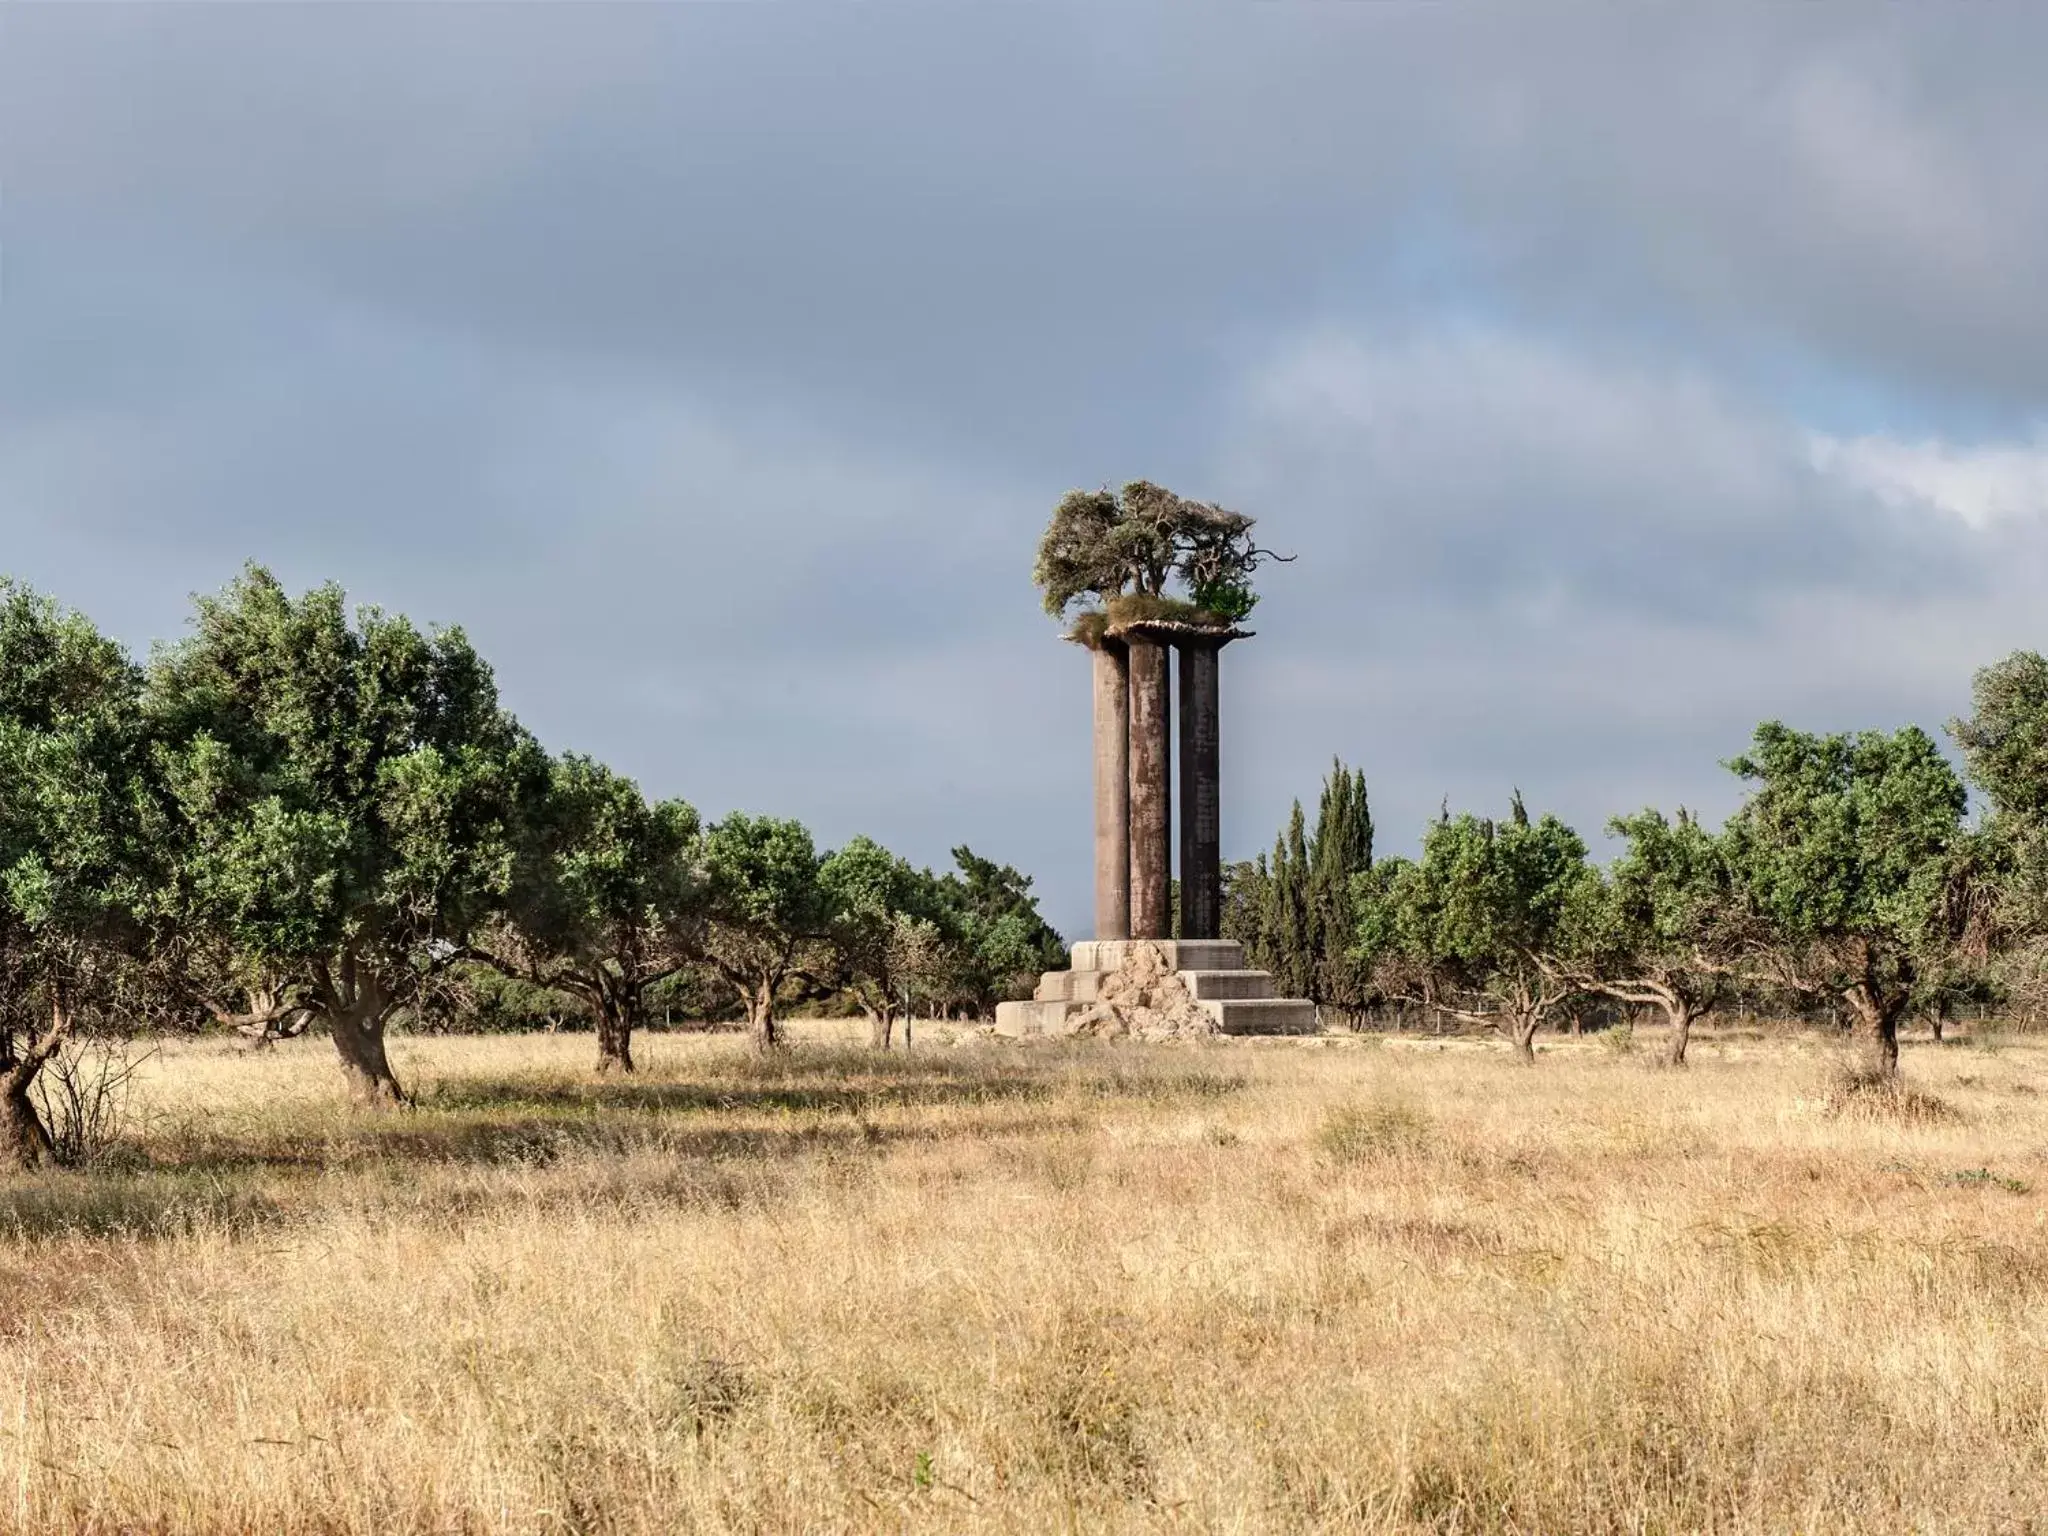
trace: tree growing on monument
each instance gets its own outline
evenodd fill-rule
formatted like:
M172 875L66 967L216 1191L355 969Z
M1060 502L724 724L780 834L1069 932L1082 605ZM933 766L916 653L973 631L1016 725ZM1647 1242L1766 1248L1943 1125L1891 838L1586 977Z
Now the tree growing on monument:
M93 1014L105 1011L143 951L161 877L156 855L160 839L138 706L139 676L123 651L85 620L20 585L0 577L0 1167L29 1168L53 1158L56 1148L36 1102L39 1077Z
M518 863L504 915L470 946L478 958L509 976L574 997L589 1008L597 1024L599 1071L633 1071L632 1038L644 1020L648 990L690 963L700 942L706 895L696 810L678 798L650 804L636 784L587 757L569 754L550 763L544 791L523 826Z
M1505 1036L1523 1061L1534 1062L1534 1036L1548 1016L1580 990L1570 971L1585 906L1596 888L1585 845L1575 832L1551 814L1531 822L1518 792L1506 823L1465 815L1440 820L1426 832L1419 860L1387 859L1353 882L1358 924L1356 953L1388 995L1420 1004L1463 1022L1487 1025Z
M1769 941L1761 956L1774 979L1801 992L1835 997L1849 1010L1869 1072L1888 1080L1898 1072L1898 1025L1920 986L1958 941L1957 857L1964 849L1965 788L1930 737L1917 727L1822 736L1768 722L1758 727L1750 751L1728 765L1755 787L1722 832L1735 893Z
M1282 558L1254 543L1253 518L1212 504L1193 501L1149 482L1131 481L1118 490L1073 491L1060 501L1041 541L1034 572L1048 613L1062 619L1079 606L1091 614L1108 615L1123 599L1131 617L1169 617L1224 626L1246 616L1256 601L1250 579L1265 560ZM1174 598L1170 589L1177 580L1185 596Z
M174 814L169 923L206 939L248 991L303 999L329 1031L353 1095L367 1103L396 1103L406 1098L384 1048L387 1024L449 966L510 893L521 817L537 795L545 765L540 750L500 705L490 671L459 629L423 633L405 618L366 607L350 615L340 588L329 584L293 599L270 572L253 565L222 594L199 600L193 635L158 654L145 691Z

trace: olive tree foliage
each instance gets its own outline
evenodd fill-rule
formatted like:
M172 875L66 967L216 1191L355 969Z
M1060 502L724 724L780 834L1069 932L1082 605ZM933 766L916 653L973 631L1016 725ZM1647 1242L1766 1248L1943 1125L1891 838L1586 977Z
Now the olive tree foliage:
M698 813L681 799L650 803L636 783L586 756L567 754L550 762L542 792L524 820L516 871L504 913L472 943L473 955L504 974L573 997L589 1009L598 1027L598 1071L633 1071L632 1040L644 1020L648 990L690 963L700 942L707 897Z
M705 921L699 945L700 958L733 989L744 1009L755 1046L765 1051L780 1043L776 1015L778 996L786 984L801 979L816 984L830 962L831 897L821 879L822 862L809 831L798 821L733 813L712 824L702 840L706 886Z
M423 632L405 618L367 607L350 614L341 589L329 584L293 598L268 571L253 565L220 595L199 600L191 636L159 652L150 668L145 696L174 818L168 914L200 983L307 1008L330 1032L352 1093L368 1103L404 1100L384 1047L387 1023L462 953L480 926L500 912L511 888L521 814L536 794L546 760L499 702L491 673L459 629Z
M1969 778L1988 803L1988 812L1965 853L1972 877L1970 946L1987 957L2001 990L2023 1011L2038 1016L2048 1004L2048 660L2034 652L2019 652L1975 674L1972 715L1950 722L1949 731L1962 753ZM1939 1020L1940 997L1929 1011Z
M1848 1008L1870 1070L1887 1077L1897 1072L1899 1024L1921 983L1951 955L1957 940L1957 858L1964 850L1965 788L1930 736L1918 728L1817 736L1770 721L1758 727L1750 751L1728 765L1754 786L1721 835L1735 891L1763 943L1760 956L1771 978L1796 990L1835 997Z
M1165 599L1176 578L1193 607L1231 622L1247 615L1256 600L1249 580L1263 561L1277 557L1253 542L1253 518L1215 505L1190 500L1149 482L1131 481L1118 490L1071 491L1060 501L1040 543L1034 574L1049 614L1062 618L1077 606L1100 608L1119 596Z
M29 1167L50 1160L56 1148L35 1100L38 1079L90 1017L108 1010L144 952L148 922L157 900L161 830L153 805L137 705L140 676L119 646L102 636L88 620L11 581L0 579L0 1166Z
M1571 966L1587 903L1594 898L1598 884L1580 836L1551 814L1531 822L1517 793L1508 821L1498 823L1468 814L1440 819L1426 832L1419 859L1388 858L1354 880L1358 959L1373 968L1376 982L1386 995L1425 1006L1462 1022L1490 1025L1510 1041L1523 1061L1534 1061L1534 1036L1550 1013L1581 990Z
M1633 815L1613 818L1607 830L1626 845L1581 907L1571 970L1584 988L1624 1001L1662 1008L1668 1024L1667 1060L1676 1067L1685 1063L1692 1025L1717 1005L1750 940L1736 910L1730 870L1719 838L1683 808L1672 818L1648 808Z
M928 993L942 977L954 916L935 877L862 835L823 859L818 878L830 908L828 932L838 965L837 979L857 1000L870 1025L872 1045L887 1050L908 992L914 988Z

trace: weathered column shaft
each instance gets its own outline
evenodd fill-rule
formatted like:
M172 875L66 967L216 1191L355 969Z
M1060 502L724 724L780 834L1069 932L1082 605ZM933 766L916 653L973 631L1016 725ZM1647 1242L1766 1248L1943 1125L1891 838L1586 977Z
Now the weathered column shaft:
M1171 938L1171 734L1168 647L1158 640L1133 634L1127 639L1130 691L1130 917L1132 938L1162 939Z
M1129 677L1125 648L1118 642L1105 637L1093 647L1095 938L1121 941L1131 935L1130 748Z
M1219 645L1198 642L1179 646L1181 819L1180 824L1181 938L1212 939L1220 936L1221 910Z

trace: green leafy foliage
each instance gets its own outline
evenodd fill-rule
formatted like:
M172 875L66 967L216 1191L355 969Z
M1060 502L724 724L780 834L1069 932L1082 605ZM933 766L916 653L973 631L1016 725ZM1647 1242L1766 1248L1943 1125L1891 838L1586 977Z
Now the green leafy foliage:
M734 813L711 825L703 840L707 901L702 958L732 986L745 1007L757 1045L766 1048L777 1044L776 1005L783 984L802 973L825 971L829 958L824 949L833 912L831 897L821 880L822 862L808 829L794 820Z
M1355 881L1357 960L1378 970L1389 990L1468 1021L1491 1023L1512 1039L1525 1056L1533 1054L1532 1037L1550 1011L1578 990L1567 971L1586 905L1597 898L1598 883L1580 836L1554 816L1530 820L1517 793L1508 820L1500 823L1466 814L1438 821L1426 834L1418 861L1393 860Z
M568 754L550 763L543 791L525 819L516 873L502 921L473 947L503 971L571 995L590 1010L599 1027L599 1069L632 1069L631 1040L641 1022L648 989L690 962L697 948L708 895L699 844L700 822L695 809L678 798L650 804L635 783L585 756Z
M278 984L301 991L329 1025L359 1094L374 1098L400 1095L382 1051L384 1024L501 909L511 889L522 818L544 784L545 760L533 741L500 706L489 670L458 629L424 633L405 619L368 607L350 615L339 587L323 586L294 599L268 571L252 566L221 595L200 600L192 636L158 654L148 676L146 704L173 815L167 917L185 938L187 967L197 990L267 991Z
M1766 933L1778 973L1789 985L1836 994L1852 1009L1882 1070L1897 1065L1896 1025L1924 969L1953 940L1946 923L1955 856L1962 846L1966 789L1930 737L1918 728L1815 736L1772 721L1758 727L1751 750L1728 765L1755 787L1723 832L1733 882L1750 918Z
M0 1159L18 1166L44 1161L56 1150L31 1096L38 1077L87 1015L114 999L142 952L161 874L159 827L136 710L139 676L120 649L84 619L19 584L0 578Z
M1251 517L1210 504L1189 500L1148 481L1131 481L1118 490L1071 491L1057 505L1039 546L1034 572L1048 614L1062 618L1078 605L1100 611L1119 598L1166 601L1170 582L1179 581L1190 603L1188 616L1198 622L1233 622L1248 615L1257 600L1249 578L1270 554L1253 543Z

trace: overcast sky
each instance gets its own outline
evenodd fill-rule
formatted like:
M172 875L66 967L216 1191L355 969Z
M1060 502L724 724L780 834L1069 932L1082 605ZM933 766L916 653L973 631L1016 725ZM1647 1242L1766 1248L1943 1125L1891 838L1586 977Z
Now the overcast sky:
M802 816L828 844L863 830L926 863L961 841L1034 873L1056 924L1085 932L1089 862L1087 666L1039 611L1028 573L1037 532L1062 491L1143 476L1247 510L1297 563L1267 573L1254 639L1225 658L1225 856L1253 854L1337 754L1366 770L1384 848L1409 849L1439 803L1497 813L1514 787L1588 831L1645 802L1726 812L1738 787L1719 766L1766 716L1824 729L1940 722L1966 707L1972 668L2048 638L2048 90L2048 8L2012 5L1690 7L1088 4L0 8L0 563L144 648L247 560L472 633L516 712L552 747L584 749L713 815L737 808Z

